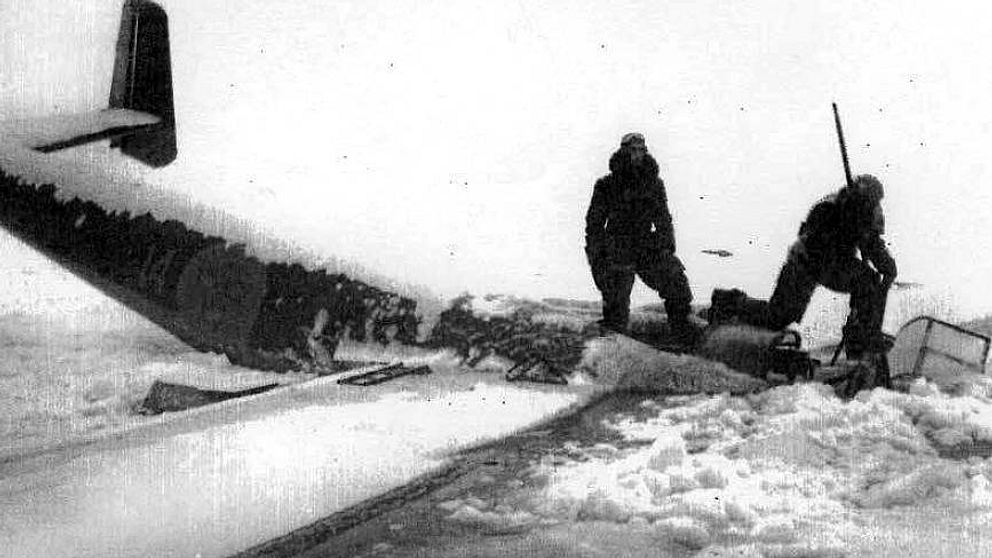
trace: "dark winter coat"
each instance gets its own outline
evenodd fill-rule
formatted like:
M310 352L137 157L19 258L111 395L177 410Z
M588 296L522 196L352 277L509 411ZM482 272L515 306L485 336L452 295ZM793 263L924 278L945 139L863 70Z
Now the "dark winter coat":
M617 150L611 157L609 164L611 172L596 182L586 217L586 249L591 259L609 255L614 258L637 252L664 250L675 251L675 237L664 184L658 174L659 170L657 162L648 154L638 168L631 167L627 154Z
M891 279L896 276L896 264L881 237L884 233L884 217L879 204L869 202L862 196L847 188L843 188L817 202L811 209L799 232L800 239L813 263L819 265L829 265L832 260L855 257L856 251L860 251L862 258L872 263L879 273Z

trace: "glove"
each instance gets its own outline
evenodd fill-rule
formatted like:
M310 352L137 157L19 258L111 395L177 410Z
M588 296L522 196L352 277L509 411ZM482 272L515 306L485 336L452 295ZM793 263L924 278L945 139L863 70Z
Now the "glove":
M599 236L586 235L585 251L591 266L594 261L600 261L606 256L608 251L606 239Z
M591 241L587 239L585 250L588 262L595 285L602 292L605 286L604 277L609 261L609 253L605 243Z
M604 266L607 259L607 254L605 248L598 245L594 245L586 244L585 251L589 265L594 271Z
M881 289L884 291L888 291L891 287L895 280L895 275L889 274L885 274L887 275L882 275L881 280Z

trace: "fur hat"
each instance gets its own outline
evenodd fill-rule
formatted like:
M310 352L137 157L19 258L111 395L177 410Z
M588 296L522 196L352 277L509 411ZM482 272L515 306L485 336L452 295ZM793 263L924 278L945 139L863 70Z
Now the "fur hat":
M854 184L858 191L860 193L874 200L881 200L884 196L884 189L882 183L875 177L869 174L863 174L855 177Z
M636 132L632 132L626 134L622 136L620 144L621 148L636 144L643 146L645 145L645 140L644 136L640 133Z

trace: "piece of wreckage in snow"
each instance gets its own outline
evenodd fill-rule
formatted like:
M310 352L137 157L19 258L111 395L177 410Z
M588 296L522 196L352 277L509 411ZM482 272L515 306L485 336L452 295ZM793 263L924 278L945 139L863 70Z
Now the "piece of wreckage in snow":
M730 369L759 379L770 386L799 382L821 382L832 386L840 397L849 398L864 389L879 387L905 390L916 378L925 377L941 385L952 385L966 375L983 373L990 346L989 337L925 315L906 322L895 335L886 335L883 350L865 353L861 358L847 358L838 345L810 349L805 346L799 332L791 329L777 331L747 323L745 306L766 304L739 291L715 289L710 306L699 313L707 319L694 343L682 343L668 329L664 314L647 306L632 317L630 325L623 333L602 328L595 319L597 312L585 312L586 326L563 327L554 320L544 322L535 315L562 312L562 305L541 301L550 308L529 309L524 305L500 315L476 315L471 309L471 296L456 299L441 315L426 344L435 347L452 347L468 367L478 366L492 355L510 362L507 380L567 384L581 365L583 353L593 339L627 338L657 351L698 357L725 365Z
M199 350L225 353L233 363L264 370L334 373L353 364L335 360L335 348L345 335L359 341L416 343L420 322L415 301L345 276L276 257L265 260L259 254L280 243L256 235L251 226L210 208L193 205L187 197L155 189L76 160L78 173L63 159L53 164L46 154L107 138L112 148L155 169L167 165L177 158L177 127L173 102L168 23L164 10L148 0L126 0L123 8L108 109L82 115L57 117L5 128L0 157L0 224L38 250ZM514 364L507 379L566 383L595 327L578 331L537 323L525 316L474 324L463 314L432 334L432 342L462 351L475 364L488 353L505 356ZM734 329L712 328L697 348L666 343L664 336L645 335L644 340L664 350L700 353L761 376L782 375L788 378L809 378L816 364L803 349L797 333L753 332L750 337ZM959 355L943 346L956 332L938 324L915 342L916 353L932 359L946 353L966 363L978 362L974 354ZM76 178L76 174L105 180L100 191ZM908 365L915 373L925 373L931 361L920 358ZM379 373L365 380L373 384L384 376ZM931 339L940 345L924 351ZM226 394L206 394L220 399Z
M0 131L0 226L114 299L136 311L197 350L225 354L233 364L269 371L303 371L329 375L364 363L336 361L335 352L341 340L415 343L420 323L416 300L323 268L315 258L292 256L300 251L276 239L259 234L253 224L197 202L184 193L151 184L84 156L57 156L52 154L107 139L109 147L153 170L172 164L180 154L174 98L168 15L160 5L146 0L127 0L123 3L107 108L84 113L3 122ZM224 398L224 393L203 393L201 399Z
M52 154L109 138L109 147L155 170L176 162L185 125L175 113L168 18L163 7L147 0L125 0L122 8L108 108L87 113L4 123L0 153L0 225L45 255L199 351L225 354L233 364L269 371L302 371L325 375L372 367L347 383L371 386L394 376L429 372L422 367L337 360L336 347L347 337L359 342L417 344L422 319L414 299L320 267L317 261L299 261L292 246L258 234L253 225L195 201L187 195L147 184L82 157L57 157ZM143 409L154 412L220 400L267 386L256 386L230 392L161 383L147 397ZM546 345L537 332L514 335L502 348L527 368L537 348Z

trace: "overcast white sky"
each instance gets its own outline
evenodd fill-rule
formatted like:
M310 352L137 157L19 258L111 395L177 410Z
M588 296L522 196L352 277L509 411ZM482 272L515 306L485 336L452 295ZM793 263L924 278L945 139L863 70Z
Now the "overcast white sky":
M829 103L839 102L854 171L875 173L885 183L888 236L903 279L949 289L968 310L992 310L992 264L986 256L992 201L988 160L992 122L992 38L984 3L921 2L519 1L295 1L231 2L162 2L170 18L180 153L176 163L142 177L255 221L284 238L450 295L462 291L596 298L582 251L584 216L591 190L623 132L641 130L660 163L676 224L679 247L697 298L706 299L714 285L735 285L766 297L788 245L809 205L844 181ZM120 1L8 0L0 5L0 109L5 117L51 114L106 106ZM100 147L73 154L103 159L111 166L123 164ZM721 260L699 253L704 248L730 249L736 257ZM640 301L653 300L640 288Z

